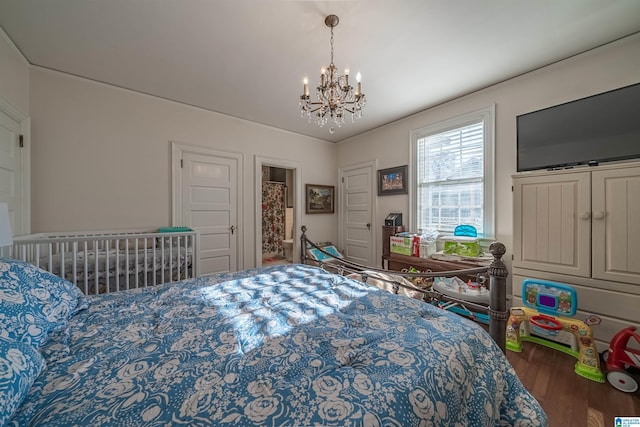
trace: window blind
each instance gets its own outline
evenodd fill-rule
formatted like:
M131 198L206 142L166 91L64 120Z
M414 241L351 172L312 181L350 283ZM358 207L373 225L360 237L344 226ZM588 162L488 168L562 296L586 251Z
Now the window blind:
M459 224L469 224L475 226L480 234L483 230L484 128L484 120L478 120L453 129L424 136L417 139L417 202L418 210L417 224L420 229L451 231Z

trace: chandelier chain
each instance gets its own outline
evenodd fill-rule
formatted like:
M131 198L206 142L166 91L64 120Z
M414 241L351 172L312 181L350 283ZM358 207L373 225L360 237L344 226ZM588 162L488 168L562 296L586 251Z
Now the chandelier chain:
M330 65L333 65L334 63L334 34L333 30L334 26L332 24L331 29L330 45L331 47L331 60Z

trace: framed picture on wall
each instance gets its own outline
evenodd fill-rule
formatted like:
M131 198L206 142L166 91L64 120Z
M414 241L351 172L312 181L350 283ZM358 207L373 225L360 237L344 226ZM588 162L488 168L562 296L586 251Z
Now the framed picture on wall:
M311 184L306 184L306 214L323 213L334 213L335 186L331 186Z
M408 165L378 170L378 195L381 196L385 195L404 194L408 194L407 183L407 179Z

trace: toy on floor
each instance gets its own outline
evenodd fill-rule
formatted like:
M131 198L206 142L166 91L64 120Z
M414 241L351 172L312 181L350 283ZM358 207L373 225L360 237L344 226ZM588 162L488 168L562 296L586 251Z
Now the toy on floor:
M606 361L607 379L610 384L619 390L624 392L631 393L637 391L639 387L637 379L626 370L632 367L640 369L640 350L629 347L629 341L633 338L636 342L636 346L640 346L640 335L636 332L636 327L630 326L620 331L614 336L610 342L609 349L603 352L603 359Z
M543 345L561 351L578 359L574 371L579 375L597 382L605 382L604 376L599 366L599 356L594 342L591 328L583 322L569 317L575 315L577 307L577 295L574 289L570 286L563 284L541 280L525 279L522 284L522 299L525 307L511 307L506 334L506 348L515 352L522 351L522 341L528 341Z

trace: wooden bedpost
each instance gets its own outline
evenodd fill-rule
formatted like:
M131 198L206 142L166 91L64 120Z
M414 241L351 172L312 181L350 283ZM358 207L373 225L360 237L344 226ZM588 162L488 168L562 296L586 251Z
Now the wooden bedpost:
M506 249L505 245L499 242L495 242L490 245L489 250L494 258L488 269L488 273L490 277L490 300L489 315L490 319L489 326L489 332L491 336L498 345L503 353L506 353L506 326L508 315L506 304L506 279L508 275L508 271L502 260L502 256L506 253Z

